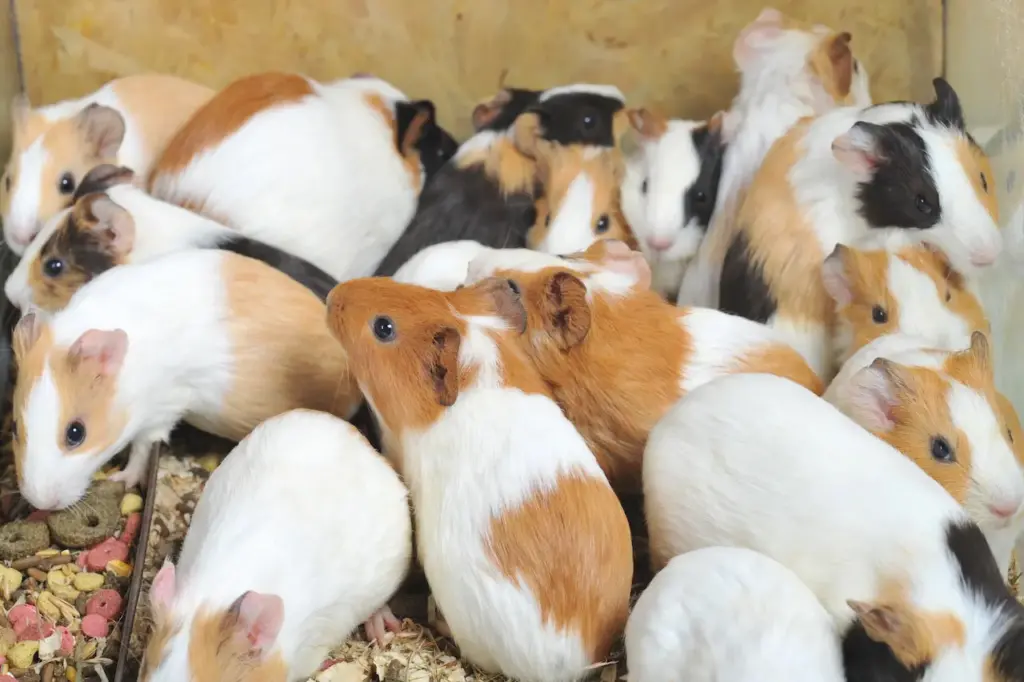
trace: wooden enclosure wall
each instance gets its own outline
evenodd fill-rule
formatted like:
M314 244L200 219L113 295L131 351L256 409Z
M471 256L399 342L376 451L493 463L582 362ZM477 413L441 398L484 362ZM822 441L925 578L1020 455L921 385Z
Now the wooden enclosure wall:
M6 6L0 5L0 159L6 159L11 141L10 128L9 103L14 95L19 91L21 86L17 68L17 61L16 44L14 39L12 18Z
M434 98L443 122L460 138L469 132L468 114L476 101L492 94L501 84L540 87L569 82L609 82L621 87L631 102L649 104L675 115L702 118L729 104L736 87L730 46L739 30L770 3L793 17L852 32L854 48L868 66L876 99L930 97L930 79L941 71L943 0L557 0L14 0L21 31L27 88L33 103L46 103L86 93L112 77L147 70L170 71L217 87L253 71L292 69L326 80L366 70L389 80L411 96Z

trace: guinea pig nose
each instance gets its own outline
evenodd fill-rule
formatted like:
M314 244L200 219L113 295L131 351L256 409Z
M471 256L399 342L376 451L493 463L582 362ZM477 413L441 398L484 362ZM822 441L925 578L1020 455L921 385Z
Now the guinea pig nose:
M647 240L648 244L653 250L660 251L664 251L671 247L672 243L671 239L663 237L649 237Z
M996 517L1002 519L1008 519L1014 516L1020 509L1020 504L1010 504L1004 503L1002 504L995 504L989 505L989 511Z

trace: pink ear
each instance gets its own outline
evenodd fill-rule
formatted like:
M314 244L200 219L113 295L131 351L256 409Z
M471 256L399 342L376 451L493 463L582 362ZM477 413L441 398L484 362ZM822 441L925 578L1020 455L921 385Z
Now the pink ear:
M176 591L175 576L175 565L166 559L163 565L154 578L150 591L150 602L153 610L159 612L167 613L171 608Z
M896 424L893 412L899 402L894 381L895 364L883 358L876 358L872 364L858 371L851 377L849 386L845 393L845 407L852 419L868 430L876 433L890 431Z
M69 359L76 362L89 361L97 363L99 374L109 376L116 373L122 365L128 348L128 337L125 331L120 329L106 330L90 329L82 334L72 345L68 352Z
M781 12L773 8L766 7L754 21L742 30L734 43L733 52L734 61L741 70L756 56L758 52L768 46L784 32L783 22L784 18Z
M845 254L848 248L839 243L831 254L826 258L822 265L822 279L824 287L839 308L849 305L852 300L852 287L846 272Z
M884 158L878 144L878 134L880 127L870 123L858 122L847 132L834 139L831 146L834 157L843 165L859 176L868 176Z
M635 280L635 288L642 290L651 288L652 274L649 264L640 252L630 250L626 243L616 240L606 240L606 252L601 264L605 270L626 275Z
M253 650L260 654L267 652L273 645L283 624L284 610L283 600L278 595L268 595L253 591L248 591L243 594L232 608L237 608L237 626L246 637Z

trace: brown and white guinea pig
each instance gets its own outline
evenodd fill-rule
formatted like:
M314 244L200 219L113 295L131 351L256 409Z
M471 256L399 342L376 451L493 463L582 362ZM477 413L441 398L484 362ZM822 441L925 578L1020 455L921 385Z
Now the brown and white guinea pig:
M990 326L981 302L966 279L954 268L941 250L927 243L901 247L894 251L883 248L860 248L838 244L821 267L824 285L835 306L832 346L836 367L842 366L852 354L876 338L890 334L904 334L917 337L937 348L961 349L968 347L974 330L990 334Z
M553 88L539 93L525 90L502 90L489 102L478 105L473 118L480 131L460 146L455 156L425 187L413 219L374 274L380 276L391 276L417 253L428 247L448 242L471 240L493 248L520 248L526 246L527 233L536 221L535 197L539 194L536 161L522 153L514 141L514 123L520 116L529 115L546 141L562 147L612 147L628 126L623 95L616 87L606 85L577 84Z
M247 236L308 260L338 280L371 274L411 218L426 179L455 152L456 144L437 122L431 100L413 101L386 81L371 77L347 78L323 84L296 73L262 73L239 78L219 92L181 128L155 164L148 181L152 195L196 211L234 228L244 229Z
M986 156L967 132L957 93L943 79L935 79L936 100L927 105L897 102L862 109L843 108L797 125L771 148L748 191L739 212L733 236L721 262L718 308L776 327L801 352L815 370L826 379L832 376L831 332L833 305L822 280L822 264L838 243L852 244L876 234L909 243L929 242L943 250L953 267L968 277L997 258L1001 243L992 168Z
M729 144L724 156L714 215L696 256L688 265L679 294L681 304L717 307L721 260L732 236L735 220L743 195L772 145L802 118L817 116L840 107L865 107L871 104L868 71L852 50L852 33L797 21L770 7L764 9L754 21L743 29L734 42L733 58L740 75L740 88L723 120L723 138Z
M87 96L36 108L31 107L26 97L19 95L12 101L13 149L0 185L0 209L6 242L15 253L21 255L48 218L70 204L72 195L88 171L96 165L110 163L129 167L142 178L181 125L214 94L214 90L174 76L159 74L141 74L115 79Z
M339 283L328 299L328 325L351 360L351 368L398 456L413 502L419 556L433 594L462 655L483 669L526 682L567 682L582 678L590 666L604 660L627 621L632 573L631 537L626 517L589 447L552 398L549 388L515 339L526 330L527 314L514 283L494 278L446 293L379 277Z
M151 196L132 183L133 173L125 167L102 165L94 168L86 175L75 194L75 204L52 217L33 241L6 281L4 291L8 299L24 311L31 306L50 312L61 309L78 289L97 275L117 265L144 262L173 252L191 248L220 248L259 260L283 272L311 290L323 301L337 281L309 262L264 243L245 237L243 232L226 227L210 219Z
M587 441L615 488L629 492L639 486L644 445L651 428L678 399L701 384L731 373L764 372L786 377L820 395L825 387L801 356L768 326L706 308L676 308L650 289L650 269L642 255L618 241L605 240L592 245L585 253L563 258L526 250L495 250L479 254L469 266L467 284L492 275L509 278L519 286L528 316L528 332L521 337L523 347L552 389L556 400Z
M942 485L964 508L985 534L1002 573L1006 577L1014 544L1024 529L1024 464L1015 441L1020 429L1012 405L995 390L990 344L983 332L974 332L968 348L961 350L937 349L918 338L897 334L880 337L853 354L823 395L850 418L907 456Z
M293 408L319 409L348 419L362 401L345 356L323 324L324 304L306 288L261 262L221 250L195 249L170 254L145 263L122 265L100 274L76 293L66 307L52 315L30 311L17 325L13 339L18 368L13 411L15 461L21 493L38 509L64 508L80 500L94 472L130 444L129 465L114 477L131 485L142 478L152 446L166 439L180 420L219 436L238 442L263 420Z

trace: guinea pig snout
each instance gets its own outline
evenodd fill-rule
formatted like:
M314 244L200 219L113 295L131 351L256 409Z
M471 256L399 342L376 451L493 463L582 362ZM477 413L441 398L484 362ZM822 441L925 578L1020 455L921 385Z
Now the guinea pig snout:
M673 242L671 238L662 236L652 236L647 238L647 243L650 248L655 251L663 251L667 250L672 246Z
M1024 501L1019 498L1013 501L1004 501L990 504L987 509L996 519L1001 521L1015 518L1021 510L1022 504Z

